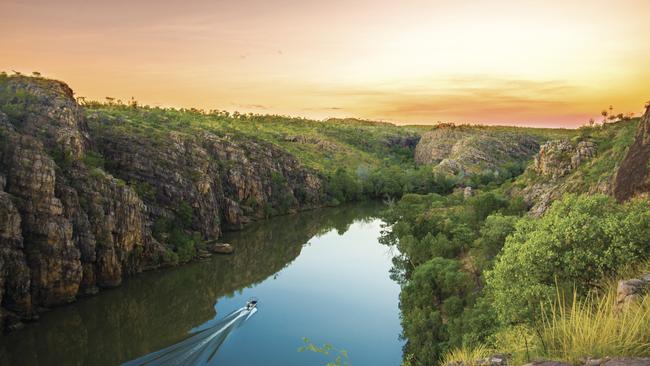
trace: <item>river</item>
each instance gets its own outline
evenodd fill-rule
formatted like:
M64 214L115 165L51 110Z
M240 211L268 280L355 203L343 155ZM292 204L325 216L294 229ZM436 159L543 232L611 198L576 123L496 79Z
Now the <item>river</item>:
M121 286L42 314L40 320L26 325L24 329L0 337L0 365L116 365L171 345L188 337L189 332L242 306L253 296L259 299L258 312L229 335L216 354L214 364L226 366L322 366L334 360L336 354L324 355L312 352L298 352L305 336L318 346L327 343L347 351L350 365L396 366L401 362L403 341L399 337L401 332L398 303L399 285L389 278L392 256L391 249L378 243L382 222L377 215L383 207L374 202L308 211L255 223L238 232L226 233L223 239L236 247L234 255L216 257L174 268L148 272L126 280Z

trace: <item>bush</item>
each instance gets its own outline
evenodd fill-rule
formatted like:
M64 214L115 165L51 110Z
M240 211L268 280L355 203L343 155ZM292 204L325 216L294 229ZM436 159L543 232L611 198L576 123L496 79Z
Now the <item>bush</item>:
M433 258L420 266L416 267L409 282L404 286L400 295L400 304L402 311L402 324L405 337L409 340L408 349L417 355L417 364L433 364L447 348L446 342L449 337L444 319L461 313L465 305L465 299L472 285L469 275L461 269L460 263L455 260L439 258Z
M477 240L473 243L473 247L471 253L478 272L491 268L492 261L501 250L507 237L514 231L515 225L520 218L516 216L505 216L499 213L488 216L480 230L480 234Z
M83 159L85 164L89 169L98 168L104 169L104 159L102 155L100 153L92 151L87 151Z
M585 294L588 289L597 284L606 275L614 274L618 269L650 256L650 202L640 200L627 204L617 204L613 198L604 195L586 196L567 195L561 201L556 201L544 216L537 220L530 218L520 220L516 226L514 233L509 237L493 270L487 273L487 285L494 298L499 318L507 324L533 320L540 301L552 298L556 281L564 289L576 288L580 294Z

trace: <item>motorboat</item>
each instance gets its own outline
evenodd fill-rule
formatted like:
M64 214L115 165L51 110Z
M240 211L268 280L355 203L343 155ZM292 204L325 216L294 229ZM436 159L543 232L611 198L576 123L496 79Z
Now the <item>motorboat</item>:
M246 309L250 311L257 307L258 299L256 298L250 298L245 306Z

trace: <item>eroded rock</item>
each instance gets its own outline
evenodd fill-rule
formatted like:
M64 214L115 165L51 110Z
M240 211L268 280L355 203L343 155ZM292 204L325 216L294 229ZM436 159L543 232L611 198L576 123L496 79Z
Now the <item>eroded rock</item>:
M494 172L504 168L508 163L519 162L532 158L539 148L537 141L532 137L525 134L501 131L491 131L478 127L444 125L424 134L417 144L415 151L415 161L419 164L434 164L443 172L453 174L463 174L482 173L488 171Z
M73 301L79 296L96 293L100 288L118 286L126 276L146 270L179 263L168 231L153 235L158 223L166 221L176 226L175 218L185 215L183 234L198 233L204 238L221 236L222 228L238 229L253 220L323 205L324 193L321 177L304 167L291 155L272 144L242 136L219 136L205 132L197 137L170 131L163 145L154 138L142 138L119 128L120 121L105 120L97 115L87 120L84 111L74 100L72 90L62 82L16 76L0 86L7 92L25 96L24 113L10 118L0 111L0 305L0 327L15 328L22 320L34 318L38 309ZM211 253L194 251L192 258L205 257ZM222 252L232 251L232 247L224 246L214 250ZM88 157L102 156L100 163Z
M583 162L596 156L596 148L592 141L582 141L575 145L567 140L553 140L542 145L538 154L535 158L532 169L536 174L554 179L557 179L566 175L578 168Z
M630 147L617 172L613 187L613 194L618 200L623 201L628 199L636 195L643 194L647 195L650 190L650 105L648 105L638 127L634 142Z
M650 273L635 279L623 280L618 282L617 290L616 305L618 309L623 309L626 305L639 300L650 291Z

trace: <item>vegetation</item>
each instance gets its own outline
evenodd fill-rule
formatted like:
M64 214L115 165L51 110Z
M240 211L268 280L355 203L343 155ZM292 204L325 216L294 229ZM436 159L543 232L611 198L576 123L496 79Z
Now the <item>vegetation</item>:
M580 295L584 295L607 275L650 255L650 203L643 199L626 204L617 204L612 197L602 195L588 196L569 195L553 204L550 210L540 219L525 218L518 222L515 230L507 239L502 253L494 268L487 276L487 288L493 295L495 307L501 321L508 324L530 321L536 318L537 305L543 300L551 299L554 293L554 281L559 281L560 286L574 286Z
M394 261L392 276L401 283L400 308L402 312L403 335L406 340L404 366L447 364L454 361L467 365L489 354L502 353L512 354L514 364L522 364L537 358L555 359L573 363L587 356L646 355L650 349L647 337L648 299L622 316L612 309L613 278L627 274L626 269L634 266L650 256L650 203L646 198L620 204L609 196L587 194L611 174L633 140L637 120L581 128L574 142L588 140L596 143L598 155L555 183L563 192L570 192L554 203L540 219L525 215L528 207L517 194L517 189L540 183L542 178L527 170L520 176L499 181L487 179L477 185L472 197L457 191L451 194L406 194L386 214L387 225L381 242L396 246L401 254Z
M350 364L348 361L348 354L346 350L336 348L332 345L327 343L321 346L318 346L309 339L305 337L303 339L304 345L298 348L298 352L311 352L321 354L325 356L334 357L333 361L327 363L326 366L349 366Z
M159 219L154 223L153 230L154 237L162 242L168 243L172 244L172 251L168 252L169 258L166 259L172 263L179 262L186 262L192 259L195 255L197 249L204 249L204 244L200 233L191 230L192 225L193 215L192 208L185 202L180 202L173 218L163 218Z
M601 295L592 294L582 299L576 290L569 300L559 292L555 302L548 303L542 310L542 319L539 326L542 348L536 351L540 356L555 359L560 359L575 364L587 355L598 358L613 355L623 355L650 356L650 297L646 297L638 303L632 303L623 311L617 311L614 307L616 300L616 287L609 287L605 293Z
M477 361L485 358L491 355L494 351L487 347L483 345L478 346L470 349L464 348L456 348L451 350L447 352L443 358L442 365L456 364L466 366L479 366Z
M540 219L527 216L528 207L519 193L527 188L548 184L550 178L536 174L524 161L512 161L495 170L466 175L442 175L431 166L417 166L413 159L415 145L423 132L436 127L404 126L348 119L319 121L273 115L242 114L216 110L176 109L141 106L134 100L126 104L108 97L106 103L82 101L92 131L135 136L160 147L173 143L174 135L190 139L208 133L229 139L269 144L292 155L323 180L330 204L380 197L390 203L382 242L399 249L391 275L402 287L400 302L405 350L404 365L434 365L456 361L467 365L491 352L508 352L518 364L538 357L554 358L573 363L586 356L650 355L650 307L648 298L621 313L614 311L612 277L650 257L650 202L645 198L621 204L608 196L594 193L603 191L633 141L638 121L629 115L613 114L613 108L603 111L603 125L590 124L576 131L527 129L528 134L544 141L553 138L569 139L574 146L583 141L595 146L596 156L576 167L570 174L552 178L554 192L567 193L555 202ZM155 238L170 245L169 262L190 261L203 245L199 234L193 230L193 208L185 202L174 202L173 213L156 221L152 228ZM0 110L19 128L37 97L25 90L12 90L6 74L0 74ZM301 350L336 357L331 365L347 365L347 353L326 344L320 348L307 340ZM97 151L88 151L82 160L93 176L102 178L107 161ZM146 182L127 182L145 202L155 201L158 191ZM271 175L273 195L282 201L284 175ZM65 167L70 157L57 150L52 154L59 167ZM287 212L289 207L264 207L269 215ZM492 131L510 131L516 128L491 126ZM562 158L571 162L571 155L562 149ZM463 128L479 131L488 127L467 126ZM266 203L250 201L245 206L261 205Z
M402 256L395 260L394 275L403 285L400 301L404 336L408 340L406 351L417 365L435 365L439 360L488 349L512 352L520 349L522 357L533 352L571 361L573 356L562 354L553 343L589 341L579 333L606 331L594 324L604 324L605 309L601 305L609 300L589 296L606 278L650 255L650 208L647 200L637 200L623 205L604 195L588 196L568 195L558 202L540 219L521 216L522 211L495 191L488 191L466 199L459 195L406 195L388 214L391 224L383 239L385 243L397 245ZM540 307L542 303L552 303L573 289L576 297L573 304L559 303L549 309ZM594 317L592 322L574 320L575 316ZM574 340L555 339L573 334ZM638 328L618 324L632 331ZM628 319L609 319L614 323ZM575 314L564 311L566 305ZM564 329L570 325L581 329ZM594 347L590 355L599 353ZM645 338L636 338L642 345Z

